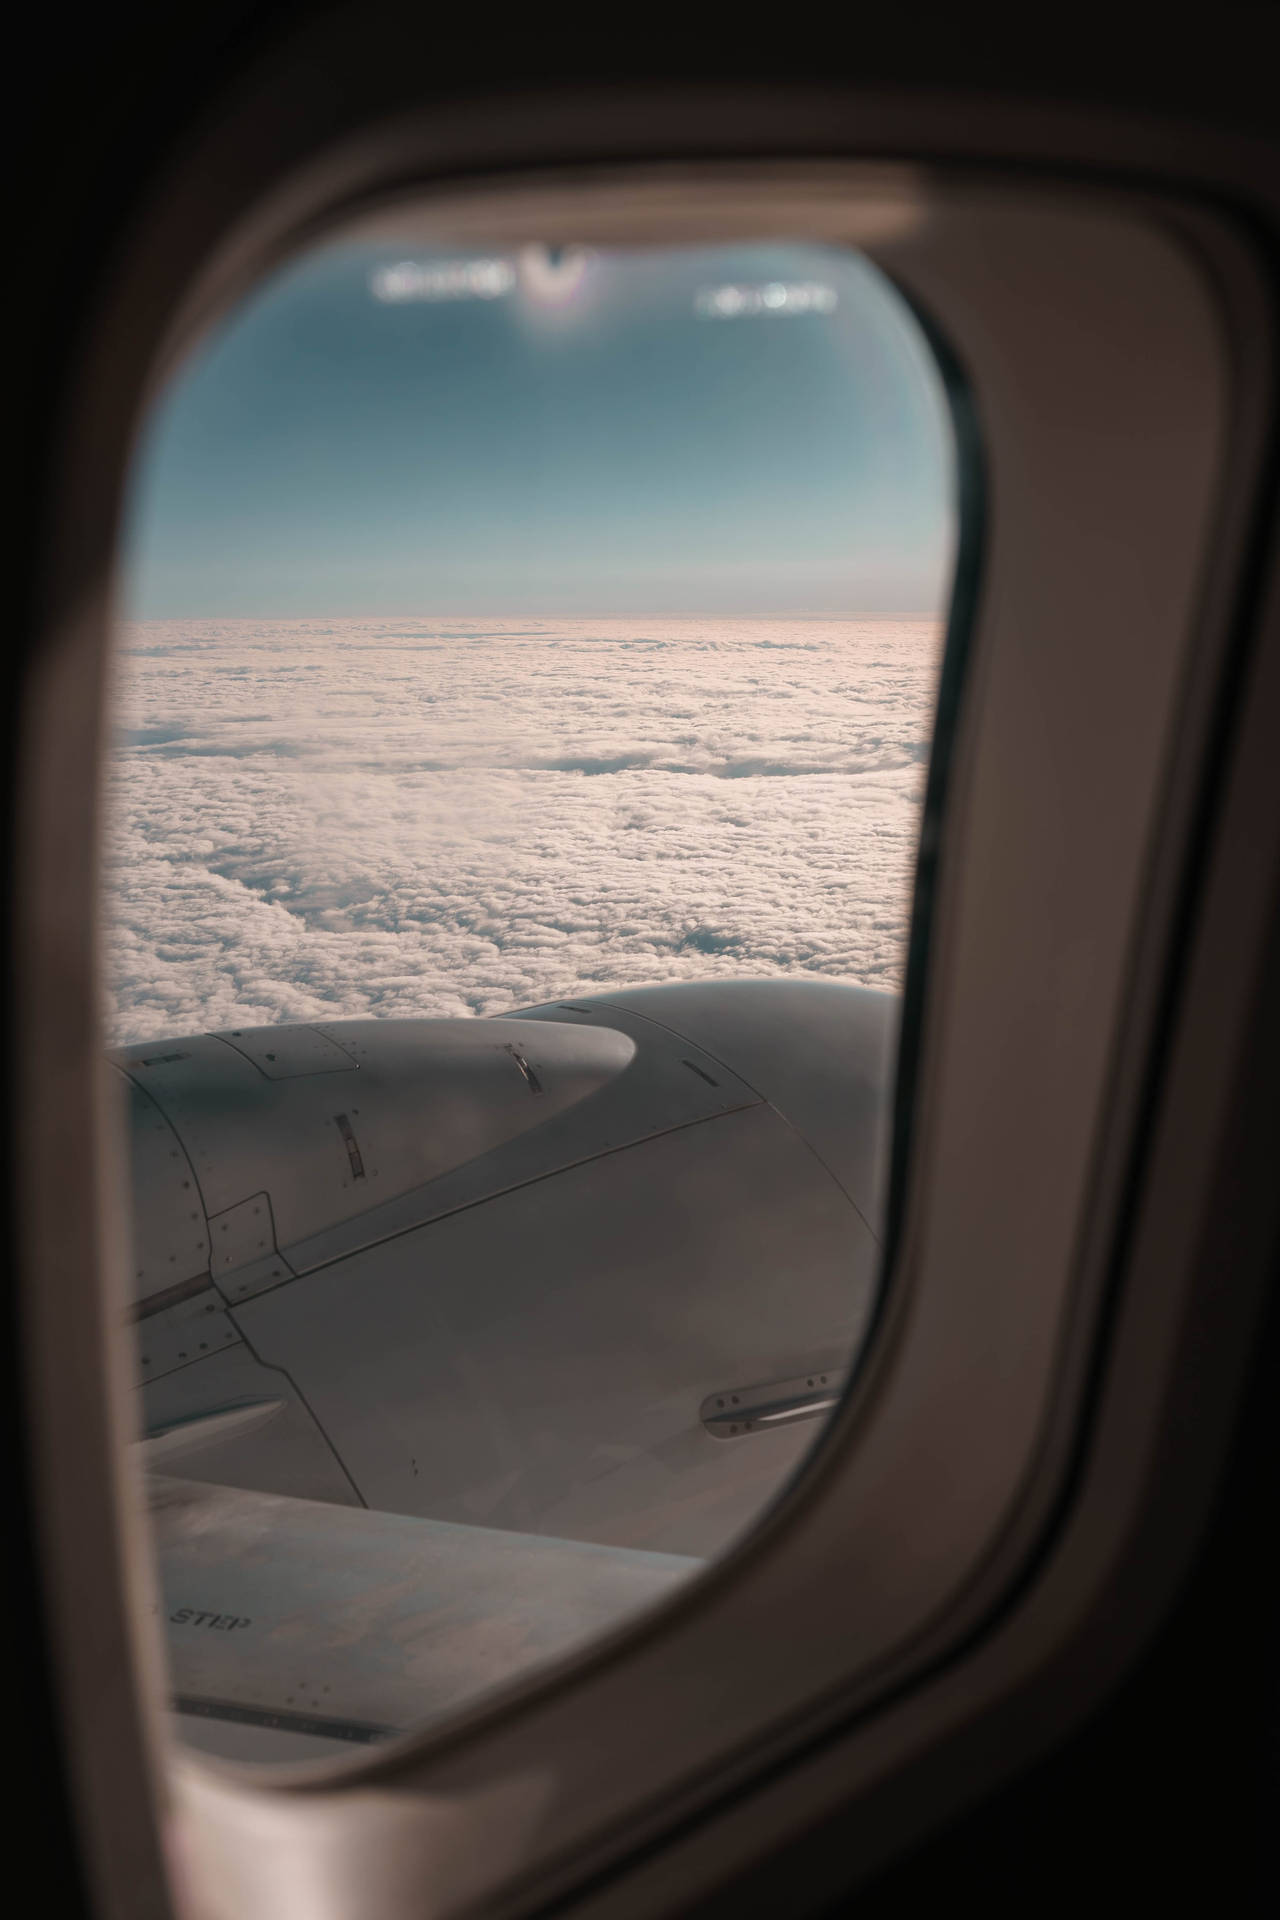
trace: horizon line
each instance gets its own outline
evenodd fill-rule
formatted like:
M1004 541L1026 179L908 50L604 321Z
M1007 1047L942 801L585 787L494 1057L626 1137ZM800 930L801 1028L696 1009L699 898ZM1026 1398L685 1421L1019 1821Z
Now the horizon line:
M140 625L158 622L214 620L272 621L307 620L476 620L495 621L528 619L553 620L741 619L748 620L870 618L911 620L946 619L946 609L931 608L913 609L868 607L768 611L646 610L569 612L532 610L500 613L488 611L464 612L448 609L429 612L402 610L356 612L351 610L280 613L185 612L162 614L117 614L117 622Z

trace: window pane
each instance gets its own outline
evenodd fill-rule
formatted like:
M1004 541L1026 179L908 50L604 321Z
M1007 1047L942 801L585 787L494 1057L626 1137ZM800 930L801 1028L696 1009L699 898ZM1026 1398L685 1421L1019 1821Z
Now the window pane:
M154 409L137 456L116 673L104 906L112 1070L131 1173L140 1470L146 1474L178 1727L198 1747L258 1759L330 1753L414 1727L657 1599L738 1538L794 1474L856 1364L875 1298L899 986L954 533L954 454L942 385L920 328L890 284L859 254L796 243L607 253L531 248L461 255L354 237L313 251L265 284L200 345Z

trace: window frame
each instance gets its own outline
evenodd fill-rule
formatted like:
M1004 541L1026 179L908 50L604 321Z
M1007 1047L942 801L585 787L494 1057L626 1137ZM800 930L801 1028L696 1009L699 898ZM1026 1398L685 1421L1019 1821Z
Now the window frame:
M55 1430L61 1420L82 1447L85 1436L123 1433L123 1382L102 1377L112 1293L96 1291L100 1220L110 1229L111 1147L93 1084L92 933L86 924L86 901L92 898L94 802L73 779L85 750L98 737L101 663L110 608L106 556L118 511L119 470L132 419L159 362L146 363L163 328L171 341L190 332L190 316L174 333L168 302L182 275L171 269L149 285L151 326L129 357L135 380L107 387L125 314L136 320L139 285L116 288L73 418L62 500L62 606L50 606L47 639L26 690L25 965L18 984L29 1014L21 1102L30 1120L23 1160L27 1210L26 1282L35 1303L28 1318L47 1550L55 1590L55 1632L67 1673L70 1721L83 1748L80 1790L102 1856L121 1860L110 1833L112 1789L104 1780L101 1728L93 1729L73 1697L97 1686L101 1724L133 1714L139 1670L156 1701L145 1634L124 1600L139 1604L139 1520L121 1477L119 1447L90 1462L71 1498L67 1438ZM893 1303L873 1363L823 1449L823 1456L794 1500L781 1507L733 1557L661 1612L562 1667L481 1705L452 1731L429 1732L358 1769L367 1784L360 1792L314 1780L259 1788L183 1759L173 1776L189 1829L219 1853L224 1867L236 1856L243 1913L262 1890L253 1891L252 1834L273 1830L272 1851L283 1851L304 1886L325 1862L326 1898L341 1911L343 1887L369 1885L378 1860L396 1860L392 1879L379 1882L392 1902L416 1874L429 1875L443 1897L480 1894L464 1877L481 1837L495 1830L511 1834L519 1857L499 1858L492 1848L483 1865L508 1878L502 1896L522 1910L578 1883L588 1860L616 1863L674 1824L723 1801L754 1772L760 1778L856 1717L857 1699L824 1697L807 1725L772 1712L760 1724L774 1731L749 1750L736 1731L722 1724L718 1744L734 1754L734 1765L703 1769L705 1776L673 1793L669 1776L660 1791L631 1772L623 1797L630 1811L607 1820L597 1812L575 1832L551 1829L536 1755L561 1753L597 1771L601 1743L543 1718L540 1732L528 1735L534 1717L555 1699L597 1693L611 1665L633 1658L644 1646L672 1657L672 1636L688 1617L747 1578L747 1568L781 1568L779 1592L803 1584L788 1536L838 1482L850 1436L893 1371L893 1343L905 1330L894 1325ZM1197 645L1182 693L1182 734L1165 742L1167 758L1156 777L1163 779L1165 827L1144 867L1145 947L1139 941L1128 956L1129 1037L1107 1055L1113 1138L1096 1141L1090 1169L1094 1194L1092 1240L1080 1258L1092 1273L1095 1295L1104 1288L1113 1263L1119 1216L1133 1206L1137 1109L1149 1104L1154 1034L1170 1014L1170 931L1186 916L1188 847L1199 819L1215 704L1205 690L1221 686L1230 661L1236 585L1249 535L1261 440L1273 406L1270 358L1263 346L1266 295L1244 245L1211 212L1165 209L1204 262L1232 336L1233 417L1225 421L1229 483L1211 503L1216 515L1217 568L1197 583ZM205 311L215 284L224 290L293 241L335 205L332 172L311 182L249 240L242 229L195 301ZM925 1662L954 1676L958 1649L1027 1570L1030 1540L1010 1540L1010 1565L992 1570L993 1589L966 1619L955 1611ZM843 1791L861 1768L873 1779L901 1764L912 1711L936 1725L939 1689L900 1693L897 1728L883 1709L875 1726L880 1755L845 1764ZM96 1628L71 1650L73 1607L67 1605L88 1568L110 1593ZM1063 1381L1061 1439L1069 1452L1078 1439L1090 1341L1082 1334L1074 1378ZM938 938L945 951L948 836L955 832L955 797L969 776L961 716L953 800L943 821ZM732 170L740 207L756 220L771 172L775 181L789 170ZM100 1210L68 1208L69 1165L93 1169ZM144 1781L155 1752L155 1718L129 1747L125 1770ZM1033 1655L1069 1642L1078 1616L1042 1622ZM642 1756L669 1773L671 1728L653 1728ZM136 244L135 274L145 281L158 247L154 228ZM500 1738L522 1719L528 1740L523 1764ZM87 1477L103 1496L97 1518L84 1525L82 1506ZM123 1843L146 1851L136 1818L126 1822ZM906 1246L919 1193L907 1194L902 1243ZM1108 1410L1096 1373L1091 1383L1098 1421ZM1124 1532L1123 1500L1113 1493L1112 1528ZM928 1008L920 1073L927 1077L931 1045ZM537 157L527 123L522 163L534 167ZM906 190L928 201L937 188L908 180ZM432 165L417 161L419 172L441 172L438 128ZM68 1377L83 1393L77 1416L68 1404ZM637 181L614 176L634 210ZM1119 1295L1111 1306L1113 1343L1123 1317ZM1000 433L988 431L994 468L1001 459ZM975 639L974 672L983 672L982 632ZM806 223L817 217L812 199L798 196ZM1043 1537L1044 1510L1033 1515L1030 1536ZM103 1702L101 1663L115 1656ZM1095 1581L1107 1550L1093 1543ZM381 178L393 171L384 146L378 159ZM583 193L588 183L560 182L560 191ZM885 1701L904 1676L885 1676ZM637 1724L611 1709L606 1724ZM74 1325L67 1319L68 1295L78 1300ZM695 1659L684 1683L702 1683ZM530 182L528 193L547 195L549 184ZM934 981L946 974L934 949ZM783 182L796 210L794 179ZM1061 1483L1061 1460L1046 1478ZM915 284L917 297L928 301L928 288Z

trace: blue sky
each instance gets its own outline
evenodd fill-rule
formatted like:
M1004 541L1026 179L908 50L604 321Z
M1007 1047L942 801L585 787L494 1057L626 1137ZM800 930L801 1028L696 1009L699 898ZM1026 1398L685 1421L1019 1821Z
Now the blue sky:
M289 617L391 614L588 616L936 612L943 604L953 522L953 451L941 384L919 329L894 289L860 256L824 247L742 246L596 255L556 273L536 258L495 252L503 292L488 298L377 299L376 275L407 257L425 282L463 257L347 241L319 250L275 277L200 344L151 415L137 453L130 504L122 611L132 618ZM826 289L802 311L769 309L763 288ZM708 293L725 286L742 290L736 315L707 317Z

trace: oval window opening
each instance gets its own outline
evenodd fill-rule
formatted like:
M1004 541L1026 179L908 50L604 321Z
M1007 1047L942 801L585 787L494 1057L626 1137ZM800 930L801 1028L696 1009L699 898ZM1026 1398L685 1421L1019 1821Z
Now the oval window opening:
M204 1751L258 1761L333 1756L413 1730L656 1602L743 1535L804 1461L858 1360L878 1286L899 991L955 536L955 453L941 376L911 311L866 256L827 245L436 250L387 233L334 239L276 273L199 344L152 409L135 462L115 683L103 907L111 1071L129 1171L138 1472L145 1476L176 1733Z

